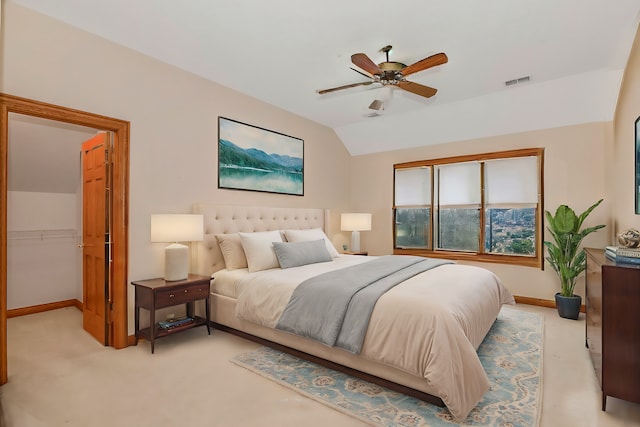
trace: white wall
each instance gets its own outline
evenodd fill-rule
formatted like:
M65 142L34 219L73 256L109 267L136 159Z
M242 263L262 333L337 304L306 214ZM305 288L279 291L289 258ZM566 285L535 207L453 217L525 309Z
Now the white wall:
M77 201L76 194L8 191L8 206L7 231L45 230L68 229L76 229L78 224L77 211Z
M78 294L78 249L76 245L80 241L77 210L77 198L75 194L24 192L8 192L8 202L7 305L8 309L20 308L72 299L82 300L81 286Z

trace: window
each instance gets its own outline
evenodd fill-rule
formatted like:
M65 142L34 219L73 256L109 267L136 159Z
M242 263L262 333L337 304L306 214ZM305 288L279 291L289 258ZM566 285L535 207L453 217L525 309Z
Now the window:
M431 206L431 167L418 167L417 168L397 169L395 173L395 203L397 207L395 211L395 226L396 246L407 248L427 248L430 240Z
M479 252L481 199L480 163L474 162L464 162L435 166L435 175L437 206L437 219L435 223L436 237L436 245L437 249Z
M512 151L406 163L394 165L394 253L515 264L542 267L542 193L543 149L527 149Z

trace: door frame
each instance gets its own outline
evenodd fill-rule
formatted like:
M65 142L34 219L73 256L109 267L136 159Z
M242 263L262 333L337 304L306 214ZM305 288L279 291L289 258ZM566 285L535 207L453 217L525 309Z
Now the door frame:
M80 125L113 132L114 136L113 150L112 211L112 260L113 264L111 314L112 329L111 345L117 349L129 346L127 318L128 314L127 284L128 262L129 151L130 123L122 120L6 94L0 93L0 168L2 172L0 179L0 386L8 381L7 350L7 229L8 125L9 112Z

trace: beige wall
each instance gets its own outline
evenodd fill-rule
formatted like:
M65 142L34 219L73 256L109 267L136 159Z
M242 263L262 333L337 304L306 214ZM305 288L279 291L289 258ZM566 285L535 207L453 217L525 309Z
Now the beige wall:
M468 154L501 151L513 149L541 147L545 149L545 209L554 210L559 204L567 204L581 212L600 198L605 198L605 202L588 219L587 224L609 223L608 206L604 183L605 167L604 162L606 143L609 139L611 123L592 123L587 124L451 143L356 157L352 158L352 206L355 210L373 212L373 230L361 233L362 247L374 254L388 254L392 252L392 224L393 164L408 161ZM516 295L545 299L552 299L558 287L555 274L549 267L543 271L535 268L483 263L482 265L498 274L504 281L506 286ZM605 231L589 236L584 242L591 246L605 246L611 238ZM582 281L577 288L578 294L584 295Z
M392 223L391 212L392 198L393 164L406 161L530 147L545 147L545 209L554 210L559 204L566 204L581 212L600 198L605 198L604 203L590 215L585 225L606 224L607 228L585 238L585 246L600 247L616 243L616 233L629 228L640 228L640 216L634 213L634 123L640 114L640 33L638 33L631 51L621 89L614 121L605 123L593 123L508 135L371 155L353 157L351 175L352 209L360 211L368 211L374 214L372 231L361 233L362 247L374 254L386 254L392 252ZM481 265L498 274L514 294L534 298L553 300L553 296L559 289L558 281L552 269L546 266L545 270L485 263ZM576 293L584 296L584 278L580 277ZM545 239L549 239L549 233L545 231Z
M635 201L634 192L634 160L635 156L634 131L635 120L640 116L640 31L636 36L624 75L614 120L611 154L612 159L606 171L607 191L611 196L613 203L611 209L614 227L617 233L629 228L640 229L640 216L635 214L634 205Z
M154 213L181 213L190 211L192 203L199 201L213 201L230 204L331 208L335 217L349 205L349 180L350 156L333 130L163 63L27 9L3 1L2 60L3 65L0 76L0 92L131 121L129 249L129 280L163 276L163 244L150 244L150 215ZM217 189L217 116L223 116L304 139L305 165L304 197ZM332 222L339 228L337 219Z
M361 233L363 248L374 254L386 254L392 251L391 216L393 163L411 160L530 147L545 147L545 208L553 209L564 202L581 211L602 196L606 201L589 219L589 224L606 223L608 228L588 238L587 245L600 247L613 242L614 229L640 227L640 218L633 213L633 187L614 183L633 181L633 122L640 113L640 47L637 39L630 58L614 122L586 124L350 158L340 141L331 129L289 113L21 7L3 2L2 48L0 86L3 92L131 121L130 244L129 276L131 280L162 275L162 247L149 244L149 218L152 213L187 212L194 201L213 200L223 203L318 207L333 208L334 233L338 227L337 214L344 209L373 212L373 231ZM217 116L224 116L305 139L305 197L299 197L217 189L216 168ZM514 294L551 300L557 289L557 281L552 270L485 264L484 266L498 273ZM585 294L581 283L577 293Z

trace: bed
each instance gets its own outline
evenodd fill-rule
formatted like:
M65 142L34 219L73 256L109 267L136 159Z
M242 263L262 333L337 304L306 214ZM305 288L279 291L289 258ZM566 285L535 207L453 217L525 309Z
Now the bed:
M193 249L197 273L212 275L211 314L214 327L281 349L435 404L447 407L454 417L464 420L489 388L489 383L476 352L504 304L514 304L513 297L493 273L478 267L454 263L424 267L423 259L414 261L403 257L371 257L338 254L323 230L329 229L329 213L322 209L233 206L198 202L192 210L205 216L205 239ZM351 270L359 278L364 270L375 270L374 266L399 261L412 264L401 271L420 266L420 272L409 274L375 298L359 347L333 345L313 336L301 336L287 329L284 319L289 314L294 295L313 277L335 277ZM293 326L304 322L297 319L290 322ZM270 251L265 251L265 244L273 245ZM307 305L303 311L310 312Z

